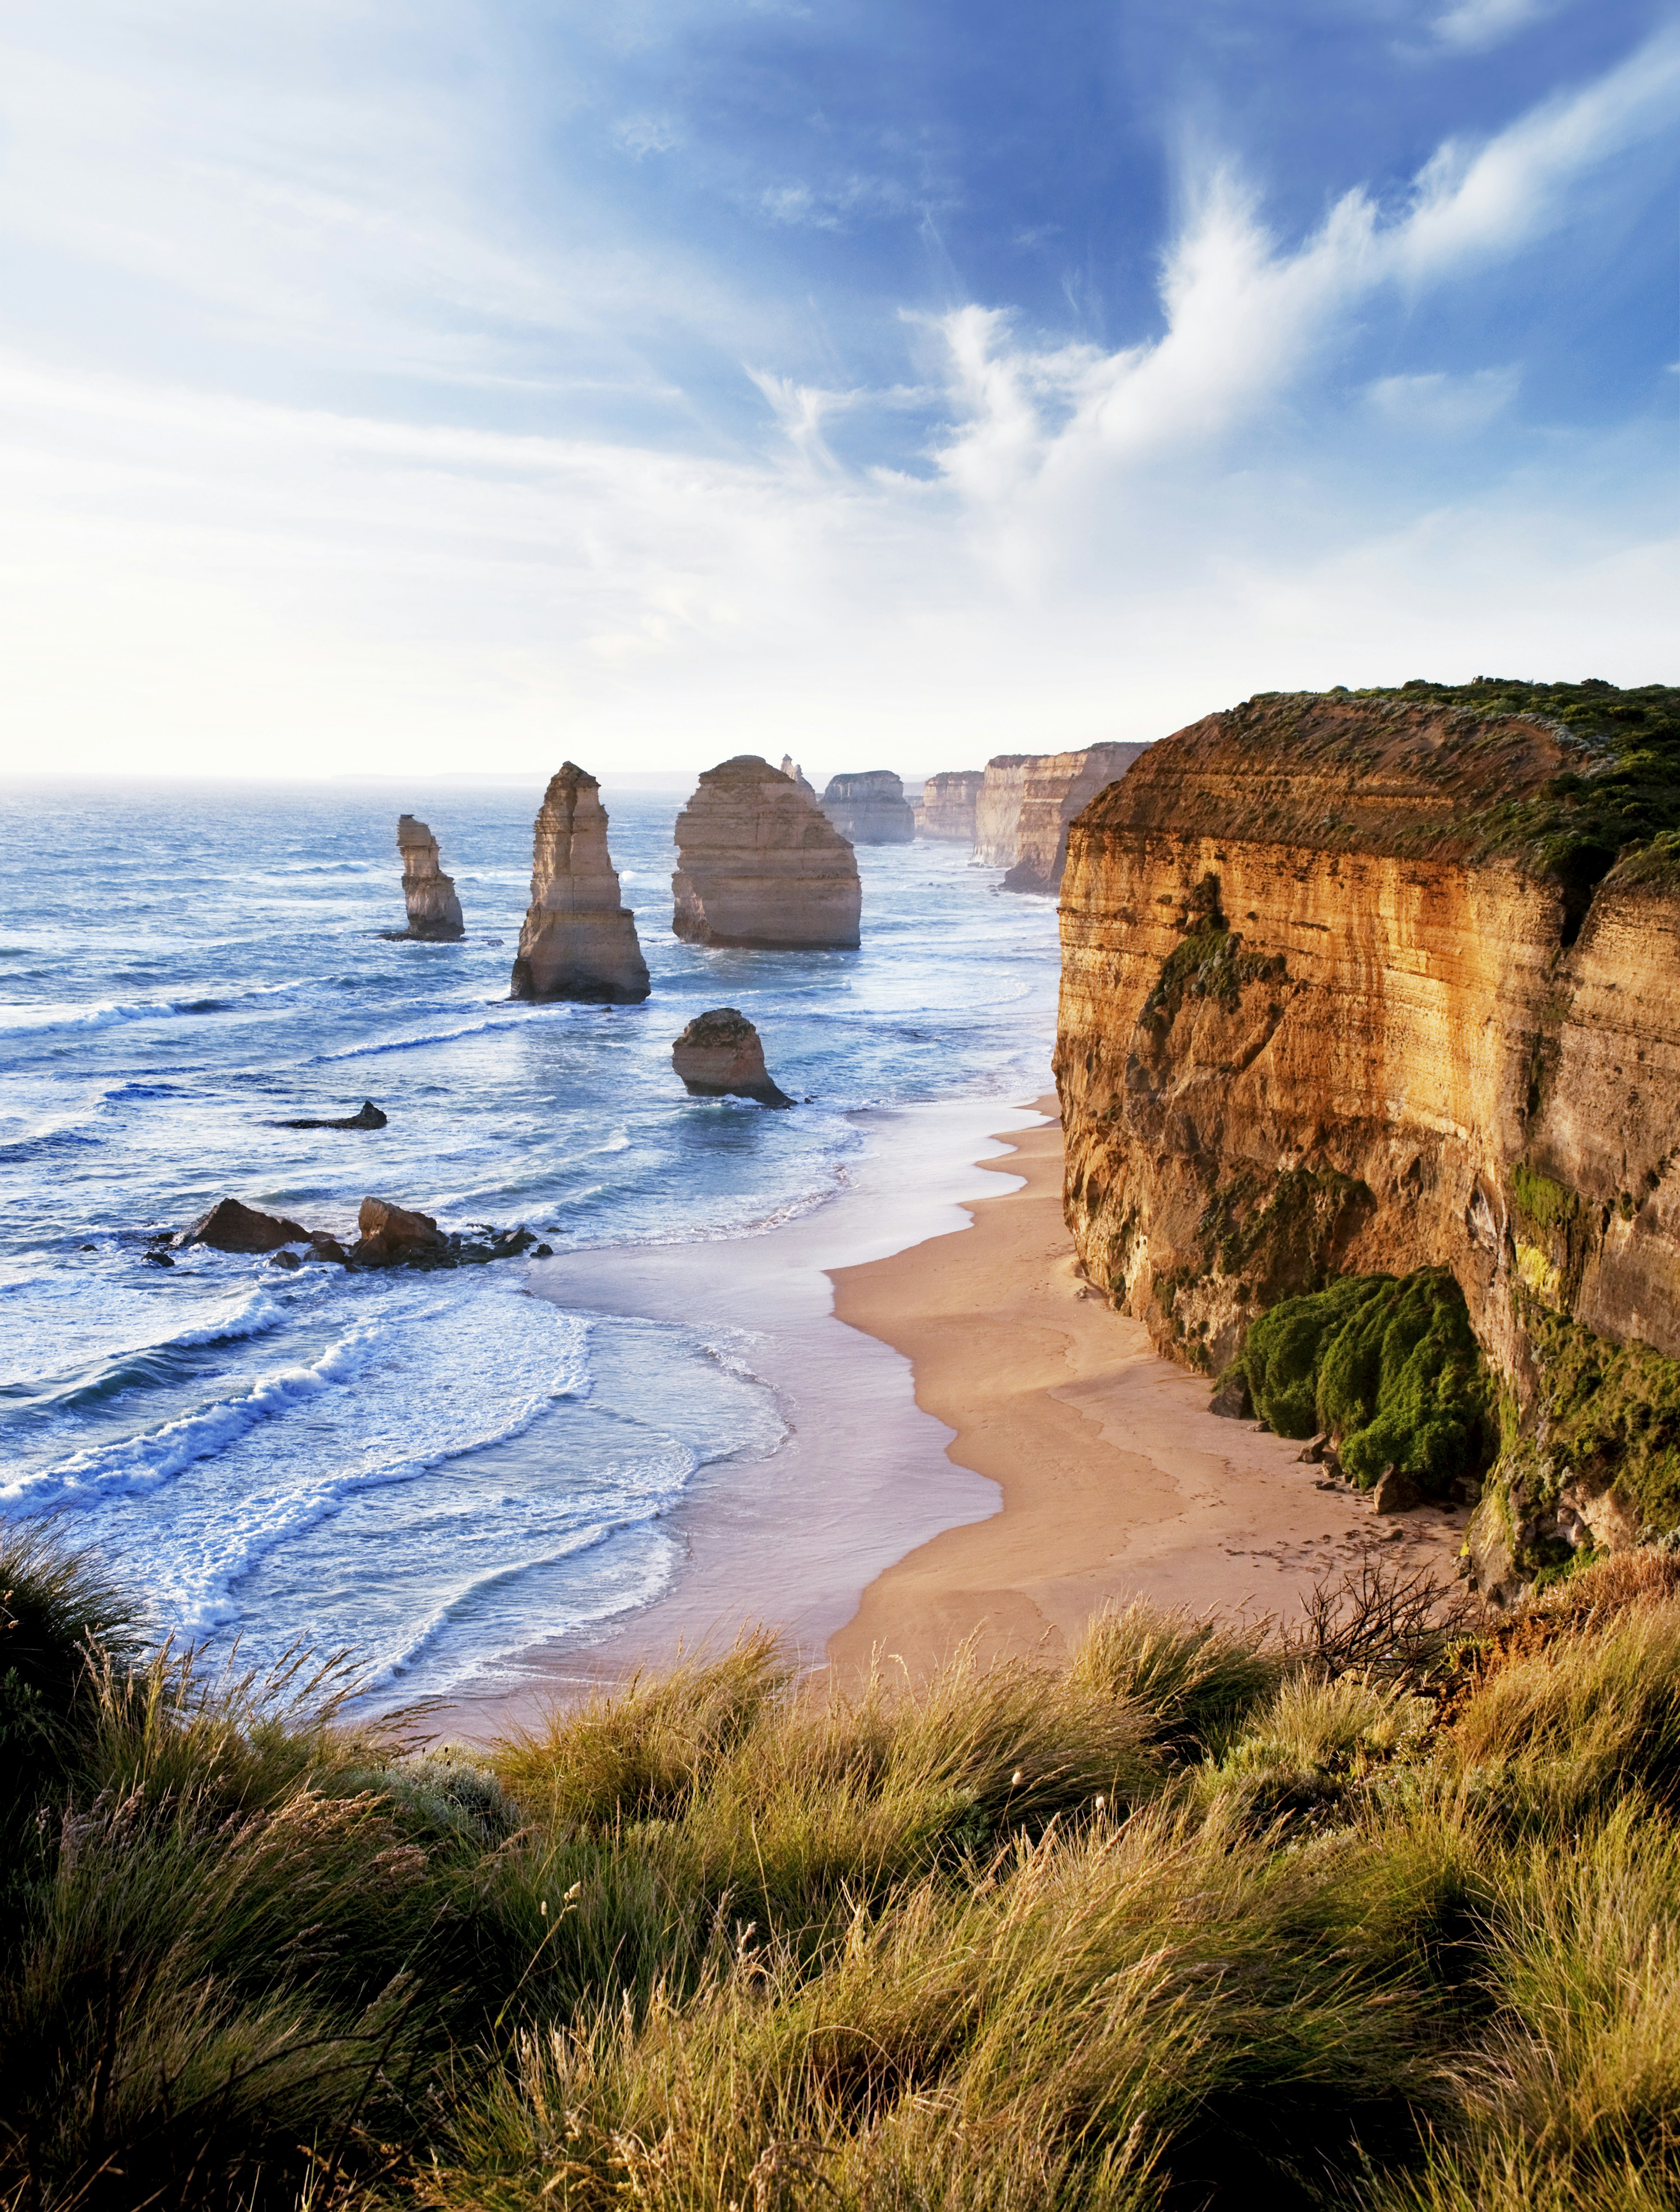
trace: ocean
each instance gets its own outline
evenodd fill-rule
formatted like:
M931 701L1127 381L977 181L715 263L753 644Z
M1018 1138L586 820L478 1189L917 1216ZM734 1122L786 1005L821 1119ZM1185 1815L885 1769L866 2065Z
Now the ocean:
M699 950L671 935L672 828L683 791L605 788L612 853L654 980L639 1008L514 1005L506 989L528 890L537 781L518 785L12 787L0 793L9 889L0 960L0 1515L51 1516L145 1595L155 1630L263 1667L295 1643L357 1654L376 1698L437 1696L542 1638L618 1623L667 1591L684 1567L674 1515L702 1469L768 1460L786 1432L783 1405L739 1331L532 1297L525 1261L427 1275L299 1269L195 1248L166 1270L144 1260L149 1241L228 1194L350 1238L366 1194L420 1207L448 1228L525 1224L558 1253L761 1238L846 1194L901 1109L953 1099L1026 1101L1048 1088L1058 966L1053 903L1001 892L1001 877L946 843L861 849L862 949L780 954ZM670 1065L671 1042L695 1012L727 1003L758 1024L772 1078L802 1102L793 1111L687 1098ZM404 810L430 823L466 915L466 941L437 945L383 939L405 921L394 824ZM378 1132L281 1129L288 1116L352 1113L368 1097L390 1117Z

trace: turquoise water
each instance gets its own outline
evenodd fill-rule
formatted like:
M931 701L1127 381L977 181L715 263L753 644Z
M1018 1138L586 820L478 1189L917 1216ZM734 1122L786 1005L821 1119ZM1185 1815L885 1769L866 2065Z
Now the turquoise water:
M861 851L864 945L853 953L703 951L670 935L671 827L684 793L606 793L613 854L654 978L653 997L633 1010L512 1005L506 985L527 892L536 783L516 787L13 788L0 795L10 891L0 955L0 1512L58 1515L149 1592L158 1626L264 1661L296 1638L358 1651L393 1695L446 1691L469 1664L648 1603L681 1567L667 1516L701 1466L773 1452L783 1431L775 1395L721 1332L559 1308L527 1294L522 1262L432 1276L359 1275L194 1250L167 1272L143 1261L148 1237L184 1224L224 1192L347 1236L368 1192L423 1208L448 1227L526 1223L557 1250L761 1236L843 1190L863 1146L860 1109L960 1096L1026 1098L1047 1086L1057 972L1054 911L942 843ZM686 1098L670 1066L670 1042L694 1012L733 1003L758 1024L773 1078L804 1102L792 1113ZM455 946L384 942L403 920L394 821L406 809L429 821L461 896L469 935ZM283 1117L352 1111L366 1095L391 1117L380 1132L285 1131Z

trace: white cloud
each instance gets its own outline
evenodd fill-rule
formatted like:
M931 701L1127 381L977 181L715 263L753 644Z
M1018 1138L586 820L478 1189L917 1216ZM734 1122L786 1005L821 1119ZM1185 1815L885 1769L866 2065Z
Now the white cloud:
M1433 19L1430 27L1440 44L1452 50L1476 52L1491 47L1532 24L1556 13L1567 0L1461 0Z
M1509 405L1519 386L1521 372L1510 367L1453 375L1440 372L1391 376L1375 381L1367 388L1367 398L1378 415L1395 428L1434 438L1457 438L1483 429Z

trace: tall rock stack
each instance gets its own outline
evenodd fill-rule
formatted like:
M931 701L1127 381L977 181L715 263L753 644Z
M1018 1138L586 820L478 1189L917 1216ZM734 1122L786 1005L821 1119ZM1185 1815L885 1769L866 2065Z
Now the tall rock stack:
M449 941L462 938L465 922L452 878L441 872L439 845L426 823L405 813L399 817L396 839L403 866L403 885L407 916L406 937L429 941Z
M551 780L535 823L531 901L513 969L511 997L527 1000L574 1000L592 1003L636 1003L648 997L651 984L631 913L622 906L618 877L612 864L607 844L608 817L600 801L598 780L569 761Z
M784 753L781 763L781 773L794 781L801 791L814 800L816 797L814 788L804 776L801 766L788 755Z
M983 770L945 772L927 778L916 820L916 834L924 839L975 844L977 803L985 777Z
M685 940L704 945L774 949L853 948L860 943L861 887L853 848L834 829L808 793L758 756L738 756L706 772L675 826L679 866L673 878L673 933Z
M1015 858L1004 878L1004 890L1055 894L1060 888L1065 863L1069 823L1098 793L1123 776L1147 748L1144 743L1104 743L1077 751L1031 758L1026 763L1021 802L1015 830Z
M915 818L910 804L905 800L901 779L892 771L880 770L837 775L831 779L821 800L822 810L834 827L855 846L910 842L915 836Z

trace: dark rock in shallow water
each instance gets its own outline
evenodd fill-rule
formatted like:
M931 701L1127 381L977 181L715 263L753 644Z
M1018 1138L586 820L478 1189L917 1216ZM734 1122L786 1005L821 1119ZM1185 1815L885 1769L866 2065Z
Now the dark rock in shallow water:
M218 1201L187 1229L181 1231L172 1240L177 1248L203 1243L228 1252L265 1254L291 1243L309 1243L312 1232L294 1221L253 1209L229 1197Z
M362 1108L354 1115L335 1119L302 1118L284 1120L272 1125L289 1129L376 1129L387 1126L388 1116L370 1100L364 1100Z
M313 1261L343 1264L348 1261L349 1254L346 1249L338 1239L327 1234L318 1233L311 1239L311 1249L308 1257Z
M425 1255L440 1255L448 1243L432 1218L372 1196L362 1200L358 1216L360 1239L348 1257L351 1266L381 1266Z
M761 1042L754 1024L733 1007L723 1007L706 1012L691 1020L673 1046L673 1066L691 1096L704 1097L740 1096L773 1108L789 1108L794 1102L768 1077Z
M173 1267L176 1263L167 1250L152 1249L142 1254L142 1259L144 1263L163 1267ZM85 1250L93 1247L84 1247Z
M303 1265L298 1255L289 1249L282 1249L271 1255L269 1264L289 1271L299 1269Z

